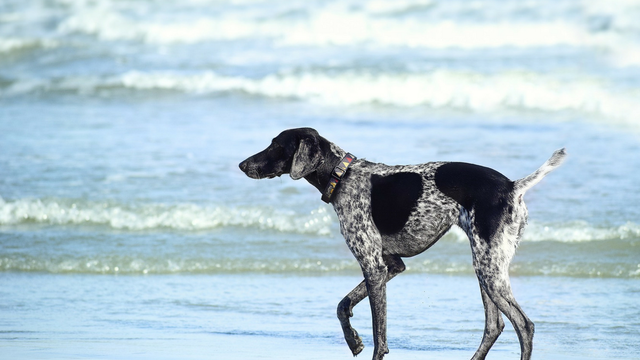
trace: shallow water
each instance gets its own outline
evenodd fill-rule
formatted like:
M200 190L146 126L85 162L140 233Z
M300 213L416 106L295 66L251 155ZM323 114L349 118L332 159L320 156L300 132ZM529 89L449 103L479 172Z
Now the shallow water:
M445 160L476 163L497 169L513 180L533 172L558 148L567 147L568 161L526 194L530 222L511 268L516 296L536 324L535 355L539 358L632 359L638 355L640 270L640 121L640 2L634 1L312 1L183 1L175 4L155 1L0 1L0 353L13 358L350 358L334 314L338 300L360 281L359 267L344 244L333 211L308 184L284 177L268 181L251 181L236 168L240 161L263 148L283 129L308 125L356 156L390 164L409 164ZM469 245L462 232L455 228L428 252L407 260L408 271L393 281L389 289L390 358L469 358L481 339L483 315L471 264ZM513 331L503 334L491 354L496 358L517 358L519 348ZM368 304L361 304L353 321L370 344Z
M0 334L4 356L8 358L153 358L294 358L351 357L341 337L339 324L334 316L336 303L361 279L357 276L309 276L262 274L120 276L69 275L33 273L2 273L2 330ZM536 322L536 356L540 358L577 359L633 358L639 348L635 340L639 334L637 319L640 314L635 305L640 288L637 281L629 279L538 277L514 277L513 286L522 306ZM469 358L481 339L484 321L477 283L473 276L406 274L395 279L388 285L389 343L391 350L389 358ZM362 356L370 356L372 345L369 308L366 302L354 309L353 325L363 337L366 348ZM513 328L509 324L491 352L494 359L516 358L519 347Z

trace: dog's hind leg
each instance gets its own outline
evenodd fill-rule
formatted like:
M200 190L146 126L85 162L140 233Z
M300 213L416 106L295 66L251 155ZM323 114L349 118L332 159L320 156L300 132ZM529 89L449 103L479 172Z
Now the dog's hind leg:
M521 360L530 360L532 351L534 331L534 323L528 318L515 299L512 293L508 277L493 273L489 273L483 272L483 277L485 285L485 290L488 296L501 312L505 314L512 324L518 336L521 349Z
M337 310L337 316L341 324L345 339L354 356L359 354L363 350L364 346L356 330L352 328L349 318L353 316L353 308L361 301L367 297L367 293L366 282L363 280L360 284L353 289L349 294L347 294L339 304ZM400 257L392 256L383 258L387 267L387 277L385 283L397 275L405 270L405 266Z
M504 325L501 312L486 293L482 286L480 286L481 294L485 312L485 324L484 333L481 344L471 360L484 360L488 352L502 332Z
M508 271L510 262L515 251L515 234L518 230L515 225L513 230L496 234L490 242L480 238L475 233L472 242L472 251L474 268L483 292L483 299L488 312L494 312L490 303L486 301L485 296L510 320L518 336L521 348L521 360L530 360L533 342L534 328L533 322L528 318L515 299L512 292ZM485 338L478 352L482 351L484 346L488 348L490 337L485 343Z

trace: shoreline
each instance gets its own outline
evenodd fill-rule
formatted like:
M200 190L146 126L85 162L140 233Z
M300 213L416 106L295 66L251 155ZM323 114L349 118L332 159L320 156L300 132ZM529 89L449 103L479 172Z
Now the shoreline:
M52 341L33 347L28 343L15 347L0 346L4 356L8 359L36 360L41 359L54 360L83 359L138 360L146 359L163 360L253 359L304 360L347 359L353 358L346 344L339 344L332 340L317 341L317 339L283 338L260 335L237 335L207 333L183 335L177 338L139 339L132 340L120 339L103 339L85 340L68 343L60 343ZM385 356L385 360L419 360L426 359L437 360L468 359L472 357L475 349L465 350L409 350L390 347L390 353ZM538 351L532 356L539 359L570 360L586 359L581 355L574 355ZM519 352L499 349L492 349L487 357L493 360L511 360L519 358ZM371 359L373 345L366 345L365 349L356 357L360 359ZM607 360L608 356L594 356L587 359L596 360Z
M335 317L335 308L342 297L362 279L358 276L338 276L215 275L102 276L3 272L0 276L0 351L5 359L107 359L111 360L164 359L283 359L353 359ZM627 321L637 315L637 294L640 290L640 282L629 279L592 279L545 277L513 277L512 282L518 301L537 326L534 341L534 359L634 359L639 348L633 341L640 333L640 327ZM388 283L388 337L390 353L384 359L470 359L481 341L484 315L476 279L472 276L405 274ZM358 359L370 359L372 354L371 320L368 302L364 301L355 308L352 323L362 337L365 347ZM513 329L505 318L506 328L487 357L493 360L510 360L519 358L519 344Z

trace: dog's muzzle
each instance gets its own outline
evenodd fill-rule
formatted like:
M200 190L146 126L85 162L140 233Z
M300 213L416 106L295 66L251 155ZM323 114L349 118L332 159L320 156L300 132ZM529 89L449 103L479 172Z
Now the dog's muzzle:
M239 164L240 170L246 174L249 178L256 179L262 179L266 178L270 179L280 175L272 174L263 174L257 166L251 161L251 157Z

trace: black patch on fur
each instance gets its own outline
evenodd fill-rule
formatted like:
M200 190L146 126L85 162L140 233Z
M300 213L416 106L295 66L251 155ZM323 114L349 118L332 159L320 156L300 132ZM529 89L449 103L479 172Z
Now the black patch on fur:
M475 225L482 239L490 240L498 229L501 219L510 205L509 200L515 184L503 175L492 169L473 164L454 162L445 164L436 169L435 182L439 190L456 201L468 211L475 209Z
M397 233L404 227L411 213L415 208L423 190L422 177L418 173L402 172L386 176L372 175L371 180L372 185L371 202L373 220L380 233L386 235Z

